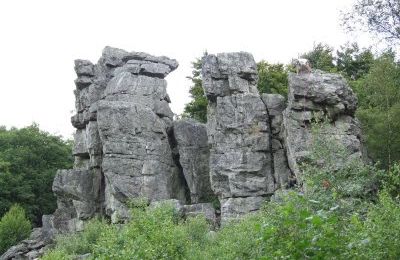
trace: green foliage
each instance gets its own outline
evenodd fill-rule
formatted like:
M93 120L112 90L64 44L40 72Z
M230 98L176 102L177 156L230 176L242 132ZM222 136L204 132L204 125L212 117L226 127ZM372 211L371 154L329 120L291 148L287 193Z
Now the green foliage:
M183 116L189 117L197 120L200 122L205 123L207 120L207 108L208 102L203 90L202 85L201 75L202 59L196 59L196 61L192 63L193 70L192 71L192 76L187 78L192 81L192 85L189 90L192 101L185 105L184 112Z
M74 235L62 235L56 238L57 246L53 250L49 251L43 259L75 259L71 256L82 255L93 251L96 244L103 235L110 232L111 228L114 232L114 227L110 226L105 220L99 219L93 219L85 224L85 232L81 232Z
M288 90L288 71L283 64L270 64L263 60L257 63L257 67L259 78L257 87L260 93L271 93L280 94L286 97Z
M380 192L379 203L371 206L368 212L366 220L364 222L360 222L356 225L352 226L353 242L350 246L354 251L351 253L361 259L399 259L400 255L400 249L399 245L400 241L400 205L398 200L394 200L386 191Z
M302 172L304 185L308 195L320 201L327 207L338 206L331 203L338 200L344 203L353 203L350 209L355 210L356 204L365 201L373 200L376 194L375 193L378 182L378 173L375 167L365 164L360 157L353 157L346 147L337 140L337 136L326 134L332 132L331 126L328 123L326 118L325 122L316 124L312 128L313 135L311 152L307 158L307 162L302 167Z
M133 203L136 205L132 210L132 218L131 222L123 226L115 225L109 225L103 222L97 221L92 222L86 227L84 232L59 238L56 248L47 254L43 259L55 259L53 257L59 256L63 259L74 259L74 256L87 253L92 253L92 259L187 259L203 247L207 241L207 234L209 230L209 226L204 218L189 218L183 223L179 218L177 213L171 204L166 203L150 208L146 207L142 204Z
M22 240L28 237L31 231L31 224L27 218L26 218L24 209L18 205L13 205L7 213L1 218L0 223L0 255L4 253L7 249L16 244Z
M375 205L370 202L364 204L365 208L360 211L356 209L350 210L351 204L343 203L344 197L333 196L334 191L330 189L323 193L310 192L313 188L309 186L303 194L295 191L276 195L274 200L268 203L257 213L248 215L241 220L229 223L216 232L210 231L205 219L198 217L181 221L171 205L165 203L155 208L139 207L134 208L131 222L125 225L111 225L98 221L93 228L87 228L84 232L62 238L54 250L50 251L43 259L75 259L76 255L90 253L90 259L248 259L398 259L400 255L398 245L400 234L400 205L382 192L379 200Z
M379 175L380 185L384 190L394 198L396 199L400 199L400 163L395 163L387 172L383 171L381 171Z
M342 72L347 78L352 80L356 80L366 75L369 71L374 61L374 56L370 49L366 49L360 50L360 49L357 43L353 43L346 46L342 46L341 49L336 52L337 55L335 59L336 61L336 65L337 71Z
M363 127L363 132L365 136L369 154L374 161L380 161L382 166L388 169L396 161L400 161L400 132L397 130L400 129L400 67L394 60L393 54L384 54L375 61L372 66L369 73L364 77L352 83L353 88L356 92L359 99L359 107L357 115L361 122Z
M0 129L0 216L4 215L14 203L17 203L25 209L30 220L36 225L40 225L42 215L51 213L55 210L56 204L55 198L51 189L54 176L57 169L72 167L71 142L64 141L58 136L54 136L40 130L36 124L31 126L19 129L13 128L8 130L4 127Z
M312 50L301 55L301 58L305 58L306 59L311 63L311 67L314 69L318 69L329 72L336 72L336 69L334 63L333 48L327 45L322 43L318 43L318 44L314 46Z

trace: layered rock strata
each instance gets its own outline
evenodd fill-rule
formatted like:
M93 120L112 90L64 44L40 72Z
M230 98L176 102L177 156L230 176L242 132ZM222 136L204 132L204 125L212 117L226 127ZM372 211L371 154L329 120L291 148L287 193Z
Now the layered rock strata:
M279 128L280 118L276 117L282 109L282 100L276 96L265 96L265 101L260 96L256 87L258 79L256 64L251 54L242 52L238 53L225 53L214 55L209 55L204 58L202 70L203 87L208 100L207 125L208 140L210 145L210 174L212 190L218 195L221 205L221 219L224 221L259 209L261 205L280 185L275 172L274 151L280 151L284 155L281 143L275 136L280 132ZM275 119L269 116L269 108ZM264 102L271 102L271 106L269 107ZM272 129L274 124L275 135ZM277 168L280 162L276 162ZM277 156L277 160L281 159Z
M310 154L312 143L315 138L312 128L312 122L324 123L324 130L317 134L332 137L345 147L351 156L361 158L364 156L362 146L360 125L358 121L355 117L355 113L357 105L357 98L342 76L335 74L326 73L317 70L312 73L297 74L291 73L289 76L289 86L288 105L283 114L283 139L285 144L289 166L298 178L302 176L299 166Z

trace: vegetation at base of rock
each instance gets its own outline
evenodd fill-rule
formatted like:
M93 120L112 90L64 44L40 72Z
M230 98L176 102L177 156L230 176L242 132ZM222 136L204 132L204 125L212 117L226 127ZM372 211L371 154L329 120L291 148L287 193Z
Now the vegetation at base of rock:
M13 204L17 203L25 209L28 217L34 225L40 225L42 215L52 213L56 207L56 200L51 189L53 180L57 169L62 168L68 168L72 166L71 143L63 140L58 136L52 135L39 129L38 125L34 124L30 126L21 129L13 128L8 130L4 127L0 127L0 216L2 216L10 209Z
M100 220L91 220L83 232L59 238L56 247L42 259L75 259L77 255L90 254L89 259L305 259L396 259L400 257L400 251L397 238L400 237L400 203L398 194L393 193L399 186L399 165L395 163L393 172L389 174L372 166L362 164L359 158L349 159L345 150L333 139L319 138L318 133L313 141L313 149L303 166L303 186L291 191L282 191L274 195L259 212L248 215L240 220L230 222L218 230L213 231L205 219L201 217L181 219L171 204L165 203L157 207L149 207L143 203L133 203L131 221L125 225L112 225ZM335 167L338 160L346 160L340 168ZM316 133L323 131L323 127L313 129ZM319 163L322 158L325 166L321 168ZM339 151L333 157L332 150Z
M78 255L90 253L90 259L257 259L298 259L302 258L317 259L347 259L351 258L372 259L397 259L400 255L396 238L400 236L400 203L382 191L376 204L371 203L365 204L367 213L352 210L338 198L325 205L322 200L306 194L291 192L281 197L279 202L268 202L259 213L250 215L239 221L230 223L216 232L210 230L204 218L190 218L185 221L179 220L170 205L165 205L155 209L148 209L133 212L133 221L124 226L113 226L97 220L90 222L86 231L59 239L57 246L41 259L74 259Z
M20 205L14 204L9 210L0 220L0 255L6 251L10 247L16 244L24 239L28 237L31 231L31 225L30 221L26 218L25 211Z

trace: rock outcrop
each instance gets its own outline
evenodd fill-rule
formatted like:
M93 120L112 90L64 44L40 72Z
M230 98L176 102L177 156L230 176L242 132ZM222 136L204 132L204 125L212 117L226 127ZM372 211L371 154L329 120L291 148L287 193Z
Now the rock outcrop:
M178 167L174 162L170 145L168 132L172 125L173 114L168 104L169 98L166 92L167 84L164 77L177 68L179 63L166 57L155 57L145 53L133 52L128 52L106 46L98 63L94 65L87 61L79 60L75 62L75 69L78 76L75 93L77 114L71 119L73 124L76 128L74 154L76 158L76 168L82 167L86 171L97 171L101 177L96 183L99 191L98 198L93 198L101 204L96 207L99 211L103 210L115 222L126 220L130 216L126 205L130 199L138 197L147 197L150 201L157 200L162 200L174 198L185 201L185 191ZM59 172L60 176L67 172ZM92 214L97 211L90 210Z
M150 202L174 199L181 204L185 214L205 214L209 219L212 214L209 204L196 204L213 197L208 176L208 154L207 137L204 126L190 121L176 122L174 132L173 114L169 106L170 99L166 91L167 83L164 78L179 66L177 61L166 57L157 57L141 52L127 52L116 48L106 47L96 65L84 60L75 60L75 70L78 77L75 81L76 114L70 120L75 128L73 154L75 158L74 168L69 170L59 170L54 180L53 190L57 197L57 209L53 215L43 216L43 227L33 231L31 238L8 250L0 259L32 259L40 255L56 234L75 232L84 229L84 221L98 215L111 218L112 223L123 222L130 218L128 206L130 200L141 197L146 198ZM195 204L185 207L191 201Z
M273 138L279 134L279 117L270 118L268 109L271 109L271 114L278 115L283 101L276 96L265 96L265 101L272 101L276 103L268 107L258 93L257 86L258 77L256 64L251 54L242 52L238 53L224 53L216 55L208 55L203 60L202 74L204 91L209 102L207 116L207 130L210 147L210 171L211 185L214 191L218 195L221 205L221 219L224 221L258 209L265 200L269 196L279 187L275 172L274 151L283 152L281 143L278 138ZM275 124L274 135L271 127Z
M325 73L321 71L316 71L312 73L298 74L293 73L289 75L289 86L288 105L286 109L283 113L283 139L285 143L289 165L291 169L298 178L301 174L299 166L310 153L312 142L314 138L311 126L313 122L324 122L325 126L324 131L318 134L332 136L347 149L351 157L363 157L363 149L361 139L361 131L359 123L355 117L355 112L357 105L357 100L355 94L348 86L344 78L337 74Z
M341 76L318 71L289 75L289 93L287 103L284 97L276 94L259 94L257 88L257 66L251 54L243 52L208 55L203 59L202 77L204 91L208 100L207 125L188 119L173 121L173 114L169 106L171 101L166 91L167 82L164 78L178 67L177 61L166 57L157 57L141 52L128 52L107 46L97 64L84 60L75 60L75 70L79 78L75 79L76 114L70 120L75 129L73 153L75 160L73 169L58 171L53 184L53 190L57 197L57 210L51 215L43 215L43 227L35 229L29 239L9 249L0 259L33 259L39 257L49 246L57 234L75 232L84 229L85 221L97 215L110 218L113 223L124 222L130 218L128 203L135 198L146 198L151 206L156 206L163 201L170 201L183 218L202 214L214 227L256 210L278 190L290 188L301 176L299 166L310 153L314 136L311 125L316 121L322 121L327 125L322 134L333 136L349 151L351 157L363 157L360 126L354 115L357 103L356 97ZM220 211L213 206L216 196L221 204Z

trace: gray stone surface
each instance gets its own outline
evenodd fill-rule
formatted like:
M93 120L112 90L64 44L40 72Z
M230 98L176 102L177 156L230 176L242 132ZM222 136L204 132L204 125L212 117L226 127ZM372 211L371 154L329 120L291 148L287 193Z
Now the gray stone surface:
M352 156L357 157L362 157L361 133L359 124L354 115L357 105L357 100L355 95L342 76L335 74L326 73L316 70L315 72L306 74L295 74L293 73L289 75L289 86L288 105L283 114L283 136L285 143L289 165L298 178L301 173L299 169L299 164L310 154L313 137L313 133L311 127L311 123L316 121L325 122L326 125L323 133L329 136L333 136L349 150Z
M260 209L265 202L266 198L258 196L254 197L232 198L222 199L220 200L221 206L221 226L225 225L231 221L243 216L244 215L250 213L255 212Z
M49 246L47 245L53 241L53 234L49 234L49 232L43 228L35 228L32 232L28 239L24 240L17 245L13 246L0 256L0 260L7 260L16 259L31 260L36 259L41 256L44 252Z
M203 216L212 226L216 226L217 224L216 211L212 204L213 203L197 203L199 204L185 205L183 207L183 213L185 218L192 217Z
M209 170L209 157L210 155L208 145L206 126L191 119L184 119L174 122L174 136L176 141L179 154L179 161L183 171L190 193L191 203L207 202L214 197L213 191L211 189Z
M106 210L107 214L120 214L111 202L117 200L123 204L130 198L141 197L145 197L151 200L160 200L172 198L179 198L180 187L176 187L176 181L179 177L179 170L173 161L171 148L168 141L165 124L155 113L145 106L142 106L127 102L119 101L103 101L99 103L98 114L98 125L103 148L104 156L102 165L108 191L106 195Z
M256 87L258 78L256 64L252 56L247 53L242 52L238 53L224 53L216 55L209 55L204 58L202 72L204 90L209 102L207 118L208 118L207 127L208 139L210 146L210 172L212 189L219 196L222 206L229 199L240 197L244 200L248 197L254 198L249 201L258 200L264 201L264 197L273 193L277 187L275 181L272 150L272 139L267 108L259 95ZM221 212L222 221L232 215L237 215L234 208L227 206ZM244 207L243 213L247 211Z
M266 107L269 119L271 136L271 148L272 152L274 173L276 186L280 188L287 188L291 185L290 181L293 174L289 168L284 147L284 142L283 137L281 132L282 128L283 116L282 114L286 107L286 102L285 98L281 95L277 94L262 94L261 97Z

